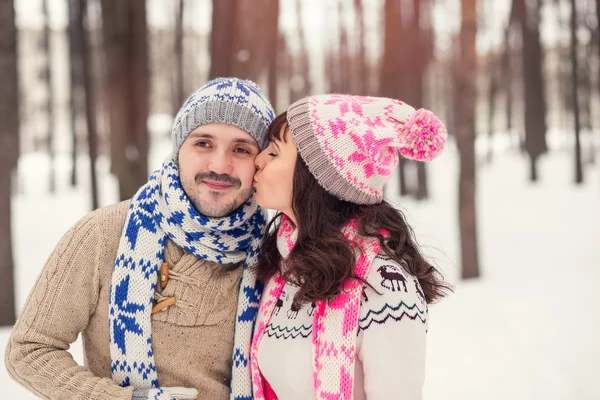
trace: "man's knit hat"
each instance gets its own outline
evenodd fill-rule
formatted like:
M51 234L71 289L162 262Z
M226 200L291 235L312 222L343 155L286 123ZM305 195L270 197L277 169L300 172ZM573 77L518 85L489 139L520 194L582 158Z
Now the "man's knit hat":
M388 180L397 164L399 155L418 161L430 161L442 151L447 137L446 129L439 119L430 111L423 109L416 110L409 105L395 99L331 94L307 97L296 102L288 108L287 119L290 130L301 157L312 174L323 188L339 199L359 204L375 204L382 201L384 185Z
M229 77L231 78L217 78L207 83L191 95L183 105L176 116L172 132L173 150L172 157L176 160L180 148L191 132L199 126L212 123L222 123L235 126L249 133L257 142L262 151L267 145L266 131L269 125L276 115L273 108L268 100L257 84L252 81Z

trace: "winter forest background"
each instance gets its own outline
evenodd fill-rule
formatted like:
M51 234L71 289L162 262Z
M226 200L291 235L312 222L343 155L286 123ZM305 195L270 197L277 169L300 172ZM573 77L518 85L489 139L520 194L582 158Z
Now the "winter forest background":
M425 399L489 399L600 400L600 290L600 167L598 162L600 142L600 0L17 0L0 0L0 351L4 352L10 331L47 257L70 226L92 209L131 197L169 152L172 118L186 97L211 77L232 75L255 80L266 90L278 113L305 94L336 92L394 97L435 112L445 122L451 135L444 156L427 166L404 161L386 189L386 198L405 212L425 252L455 286L455 293L430 309ZM3 398L34 398L10 379L2 365L0 376ZM81 343L77 342L70 348L76 360L83 362Z

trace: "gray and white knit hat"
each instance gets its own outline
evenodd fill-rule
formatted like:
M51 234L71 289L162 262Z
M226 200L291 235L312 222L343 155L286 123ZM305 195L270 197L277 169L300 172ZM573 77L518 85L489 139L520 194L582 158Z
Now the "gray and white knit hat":
M257 142L261 150L267 147L267 128L276 115L269 101L256 83L251 81L230 77L228 78L217 78L207 83L191 95L183 105L176 116L172 132L173 149L172 156L176 160L180 148L191 132L199 126L212 123L222 123L235 126L249 133Z

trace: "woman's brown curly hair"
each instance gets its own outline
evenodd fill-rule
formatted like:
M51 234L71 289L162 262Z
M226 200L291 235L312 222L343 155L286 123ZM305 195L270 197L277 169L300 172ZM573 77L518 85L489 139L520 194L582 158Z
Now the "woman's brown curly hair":
M352 245L340 231L351 220L355 218L358 222L360 236L377 238L386 255L405 266L409 272L417 278L423 290L427 302L431 303L443 297L450 288L444 281L438 270L426 261L416 245L413 232L406 222L402 213L384 201L374 205L360 205L338 199L324 190L317 182L300 156L297 156L293 180L292 208L298 227L298 237L294 248L289 255L286 268L282 275L284 279L300 287L294 299L296 305L323 300L330 300L340 294L342 285L347 279L358 279L354 272L356 260ZM279 213L268 225L258 265L258 278L265 282L281 269L282 258L277 248L277 235L283 214ZM270 141L285 140L284 130L287 126L287 114L283 113L275 119L269 127L268 136ZM385 238L379 233L383 228L390 234Z

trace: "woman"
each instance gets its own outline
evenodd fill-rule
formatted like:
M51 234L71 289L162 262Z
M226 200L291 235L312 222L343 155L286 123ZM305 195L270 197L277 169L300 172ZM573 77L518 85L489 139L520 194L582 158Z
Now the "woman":
M428 162L442 151L447 135L444 125L430 112L423 109L417 111L408 105L393 99L337 95L319 95L300 100L273 121L269 129L270 146L256 158L256 200L260 206L281 211L269 226L258 267L258 275L266 284L259 309L250 358L255 399L420 399L424 379L425 339L427 328L427 304L443 296L447 288L436 269L424 260L401 213L382 200L384 186L400 156Z

